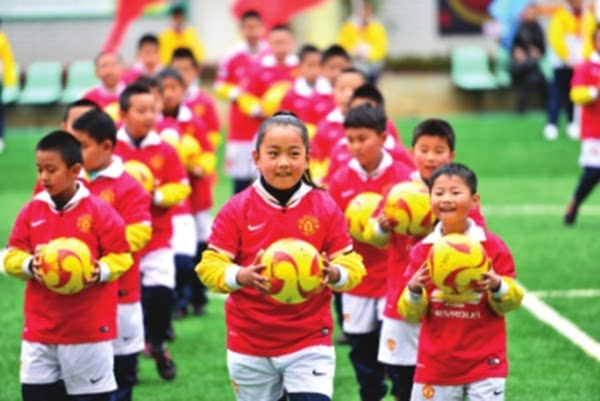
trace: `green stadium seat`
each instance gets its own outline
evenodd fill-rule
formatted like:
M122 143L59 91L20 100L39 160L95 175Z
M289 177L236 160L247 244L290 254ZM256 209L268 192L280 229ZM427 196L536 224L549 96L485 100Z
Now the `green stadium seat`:
M61 78L62 70L61 65L57 62L35 62L28 66L25 86L19 97L18 103L27 105L36 104L48 104L59 100L62 92L61 83Z
M16 65L17 81L15 85L8 87L3 87L2 90L2 100L1 98L3 104L7 104L15 102L18 98L21 92L20 85L19 81L20 71L19 65Z
M490 70L486 53L482 48L473 46L465 46L453 49L451 53L451 78L453 83L458 87L465 90L487 90L497 88L496 79Z
M89 89L97 85L99 82L95 74L95 66L93 61L89 60L82 60L78 61L75 61L70 64L67 74L66 86L61 98L61 103L70 103L78 99Z
M512 60L510 52L503 47L501 45L498 50L494 56L494 75L496 79L496 82L499 87L510 87L512 83L512 79L510 71L511 64Z

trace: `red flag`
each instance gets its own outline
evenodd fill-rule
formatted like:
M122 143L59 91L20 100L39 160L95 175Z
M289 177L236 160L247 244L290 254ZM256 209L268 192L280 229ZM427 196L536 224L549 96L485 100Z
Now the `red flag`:
M288 23L293 16L306 9L321 3L327 0L287 0L283 1L279 0L236 0L232 6L231 11L237 19L245 12L251 10L257 11L261 16L264 25L267 30L274 26Z
M143 11L145 7L153 3L162 2L166 0L119 0L117 6L117 10L115 14L115 18L112 25L111 30L102 48L102 52L117 52L121 45L124 36L129 26Z

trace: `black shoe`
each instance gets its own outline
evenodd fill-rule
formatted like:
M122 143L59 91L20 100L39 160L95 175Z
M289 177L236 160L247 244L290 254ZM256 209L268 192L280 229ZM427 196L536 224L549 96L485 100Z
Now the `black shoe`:
M348 338L343 332L341 333L340 333L336 339L336 343L339 345L349 345L350 343Z
M176 376L177 372L177 367L171 356L167 350L164 347L162 350L158 351L151 350L151 354L156 363L158 373L163 380L169 381L173 380Z
M577 208L576 208L574 203L572 202L567 206L567 210L566 213L564 217L564 221L565 225L570 226L574 225L577 215Z
M193 315L198 316L202 316L206 314L206 311L204 305L200 305L198 306L194 306L193 309Z
M170 325L167 330L165 334L165 337L166 341L171 342L173 342L176 338L176 334L173 326L171 325Z
M188 313L187 308L182 308L177 310L172 313L172 318L176 320L180 320L186 317L187 317Z

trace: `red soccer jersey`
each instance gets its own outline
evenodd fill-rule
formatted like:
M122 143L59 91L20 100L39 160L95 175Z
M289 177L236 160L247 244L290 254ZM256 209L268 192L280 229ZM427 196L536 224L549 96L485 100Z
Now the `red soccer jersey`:
M188 183L187 175L176 151L172 146L162 141L158 134L152 130L137 147L123 127L117 132L117 143L115 147L114 154L118 156L125 162L129 160L137 160L147 165L154 175L156 188L168 183ZM152 238L143 250L144 254L157 249L170 247L170 240L172 236L172 226L171 222L172 208L164 208L153 204L151 208L152 222Z
M586 86L592 88L597 91L600 84L600 54L594 53L589 59L576 67L571 83L571 87L580 86ZM582 105L581 128L581 134L580 138L583 140L592 138L596 139L600 139L600 99L596 99L589 103Z
M317 123L322 120L332 111L336 108L335 102L333 96L333 90L330 83L326 78L320 77L317 82L316 88L316 94L313 105L313 112L315 116Z
M123 75L122 80L127 86L137 80L141 75L146 75L154 77L162 70L163 66L157 66L154 71L147 71L141 62L137 62L126 70Z
M220 64L217 74L216 81L216 85L223 84L234 85L238 90L247 85L247 81L254 65L260 57L264 55L267 49L267 44L259 41L257 53L252 53L247 43L243 42L233 48ZM255 132L249 132L246 128L249 124L253 126L256 124L255 118L247 115L241 111L236 101L231 106L229 116L229 122L228 139L233 140L251 140Z
M90 100L96 103L100 108L104 110L108 106L115 107L115 105L118 105L119 97L125 86L124 82L119 82L115 90L116 91L110 91L103 86L104 85L99 85L87 91L82 97L82 98Z
M475 299L459 304L446 302L436 296L437 288L430 282L427 286L429 301L428 310L422 321L420 332L415 382L443 385L454 385L465 384L493 377L506 377L508 369L506 350L506 330L504 317L493 311L487 301L488 293L479 294ZM467 236L479 240L492 261L495 272L502 276L515 277L515 267L511 253L502 240L494 234L486 231L471 221ZM415 246L410 255L410 261L405 273L406 283L425 261L432 245L442 235L439 226L432 234Z
M328 158L333 148L338 141L345 137L345 133L343 125L344 119L345 118L340 108L337 108L332 111L322 120L318 123L315 135L311 142L311 156L317 160L324 160Z
M329 185L329 192L340 207L344 211L351 200L356 196L365 192L374 192L383 195L392 186L399 182L408 180L411 170L401 163L395 162L388 153L384 153L384 157L375 171L370 174L366 173L356 159L351 159L349 163L336 173ZM379 249L371 245L354 240L354 248L356 252L363 256L363 262L367 270L367 274L359 285L348 293L364 297L377 298L386 296L386 283L388 255L386 249Z
M125 235L125 227L123 221L108 204L90 193L84 186L79 186L75 195L61 211L57 211L49 194L45 191L41 192L25 205L18 216L7 245L33 254L37 246L45 244L58 237L71 237L79 239L88 245L93 261L111 253L125 253L130 250ZM51 290L34 280L28 280L25 293L23 340L51 344L75 344L110 340L116 337L117 282L97 284L72 295L62 295Z
M218 213L213 224L209 245L232 258L234 263L243 267L251 265L257 253L279 239L292 237L301 239L310 243L319 251L332 255L351 250L351 240L347 232L345 219L339 208L327 193L304 184L292 197L286 207L280 207L258 182L231 198ZM331 345L331 334L333 327L331 312L331 291L327 288L317 295L302 303L294 305L282 304L246 286L230 294L226 302L227 348L233 351L256 356L271 357L287 354L313 345Z
M186 97L184 103L192 111L193 115L202 121L209 132L216 132L220 131L220 123L214 99L208 94L200 90L197 85L191 85L186 92Z
M136 180L124 172L121 160L115 157L109 167L95 175L86 185L90 192L96 195L111 205L123 219L126 226L133 224L151 224L151 216L150 212L151 202L151 197ZM140 300L139 255L134 254L134 265L118 279L118 303L132 303Z
M319 113L315 105L320 105L321 97L319 91L319 87L325 86L326 79L322 77L318 78L313 88L309 85L304 77L298 77L294 82L293 87L289 90L281 101L280 110L286 110L294 112L303 122L315 125L322 119L322 112Z

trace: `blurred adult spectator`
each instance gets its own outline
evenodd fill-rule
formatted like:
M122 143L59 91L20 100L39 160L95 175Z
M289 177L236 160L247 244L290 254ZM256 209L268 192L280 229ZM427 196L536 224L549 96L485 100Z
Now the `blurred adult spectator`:
M537 20L537 9L535 4L530 4L523 11L521 15L521 19L516 31L511 50L512 59L511 66L511 72L513 85L518 91L517 112L524 112L531 96L536 94L540 94L543 100L546 100L547 83L540 67L540 61L544 57L545 49L545 39L543 30Z
M167 66L170 62L174 51L179 48L187 48L192 51L196 60L200 63L206 58L206 50L202 42L193 28L189 26L185 27L185 9L181 6L174 6L171 12L171 26L163 31L159 34L160 50L160 63Z
M384 26L373 17L373 8L371 4L363 2L358 8L357 13L344 23L338 35L337 41L353 58L355 66L363 71L367 75L369 82L374 84L377 80L384 66L384 60L387 54L388 48L387 34Z
M507 51L511 51L515 37L519 28L521 19L520 18L523 12L534 0L493 0L488 7L488 12L500 26L499 31L499 39L501 44Z
M592 51L591 37L596 25L595 17L591 11L584 9L584 0L568 0L566 5L558 8L552 15L548 32L549 51L550 59L554 74L554 79L549 88L549 95L547 109L547 122L543 134L547 140L556 140L559 134L558 125L559 114L562 108L566 109L568 119L567 134L571 139L577 139L579 135L579 125L573 120L574 109L573 104L569 96L570 84L573 74L573 67L589 57Z
M3 86L7 87L15 85L17 82L17 78L16 67L11 47L8 38L2 29L1 20L0 21L0 154L4 151L5 144L4 141L4 117L2 97L2 90Z

